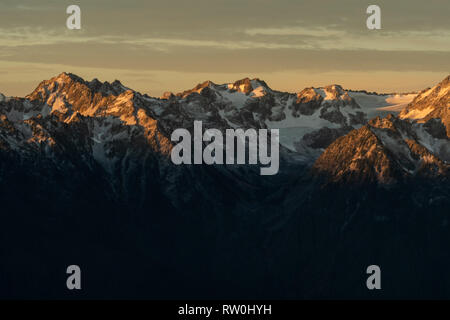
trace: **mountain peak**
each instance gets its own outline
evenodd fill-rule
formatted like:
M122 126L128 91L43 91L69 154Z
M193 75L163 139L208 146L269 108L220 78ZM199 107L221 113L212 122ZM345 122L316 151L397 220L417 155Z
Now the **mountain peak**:
M108 81L102 82L96 78L91 81L87 83L88 86L91 90L102 93L104 95L119 95L126 91L130 90L130 89L124 86L119 80L115 80L114 82L110 83Z
M43 105L40 110L34 110L38 113L49 115L55 114L65 121L69 121L77 113L87 116L104 115L113 115L119 117L125 122L131 124L136 123L135 113L136 109L134 105L136 93L123 85L117 79L112 83L99 81L96 77L90 81L86 81L80 77L74 74L63 72L57 76L45 81L41 82L38 86L31 94L26 97L36 108Z
M72 73L64 72L48 80L42 81L34 91L26 97L32 100L48 98L49 95L64 92L68 93L69 92L92 91L93 94L98 93L104 96L108 96L113 95L117 96L130 89L124 86L119 80L115 80L112 84L107 81L102 82L95 78L90 81L86 81L82 78Z
M332 84L328 85L322 88L325 89L332 91L344 92L345 91L341 85L337 84Z
M66 72L62 72L62 73L52 79L58 80L73 81L79 82L81 83L85 83L85 80L75 74Z
M333 84L323 87L317 88L317 90L322 93L321 94L330 99L337 99L340 97L348 96L348 91L344 90L342 86L337 84Z
M233 83L228 84L228 89L243 93L247 95L251 93L253 91L261 87L266 91L271 91L270 87L268 86L266 82L257 78L249 79L251 78L248 77L238 80Z
M209 88L215 88L217 85L213 82L209 80L207 80L203 82L198 84L193 88L189 90L186 90L180 93L176 94L176 96L184 98L192 94L192 93L196 93L200 94L204 89ZM166 97L166 99L171 96L171 92L168 92L167 94L167 98L166 96L166 92L163 96L164 99Z
M264 81L257 78L251 79L247 77L236 81L232 83L221 84L219 85L209 80L200 83L192 89L184 91L175 95L184 99L194 93L201 94L207 96L215 91L220 91L227 90L233 92L237 92L249 95L253 92L255 97L259 97L263 95L267 92L272 92L269 86ZM170 97L170 92L162 96L163 99Z
M232 90L246 94L248 94L254 90L255 88L254 89L252 85L252 81L250 78L246 77L246 78L239 80L238 80L233 83L228 85L228 87L231 91Z

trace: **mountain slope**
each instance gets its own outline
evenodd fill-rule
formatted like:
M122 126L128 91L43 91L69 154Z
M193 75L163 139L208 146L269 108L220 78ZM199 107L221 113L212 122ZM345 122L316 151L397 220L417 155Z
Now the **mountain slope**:
M439 118L447 129L447 136L450 137L450 76L449 76L432 88L422 91L412 102L405 107L400 114L400 119L408 119L415 120L419 122L425 122L434 118Z
M372 120L364 127L338 139L330 145L314 164L314 170L321 174L328 174L331 180L337 182L371 182L392 183L406 176L417 175L448 175L450 166L450 147L449 140L442 134L444 128L438 133L429 129L433 121L428 122L426 126L418 126L399 119L392 115L385 118L376 118ZM433 141L433 146L428 142Z

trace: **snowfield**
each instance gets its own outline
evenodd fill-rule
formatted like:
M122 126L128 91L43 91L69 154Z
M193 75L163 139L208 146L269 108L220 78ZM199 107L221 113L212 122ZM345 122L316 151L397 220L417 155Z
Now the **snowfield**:
M405 94L385 95L367 94L369 93L361 92L349 91L349 95L360 105L363 110L367 115L369 119L373 118L377 116L385 116L389 113L398 113L418 95L415 93Z

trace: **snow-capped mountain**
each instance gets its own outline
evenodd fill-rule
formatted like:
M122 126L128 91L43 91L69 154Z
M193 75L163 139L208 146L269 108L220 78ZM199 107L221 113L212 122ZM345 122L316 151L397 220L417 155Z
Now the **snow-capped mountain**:
M315 166L322 167L325 158L333 170L341 167L343 171L355 171L355 163L351 162L335 166L337 159L330 160L333 154L341 156L345 153L334 151L351 148L348 152L356 152L353 130L364 135L372 133L375 145L379 144L392 154L400 157L403 162L409 159L409 163L401 165L408 173L416 170L413 164L416 155L405 154L400 151L413 148L408 141L414 141L444 162L449 162L448 140L443 139L439 124L430 119L435 115L445 122L447 118L448 100L448 78L433 88L419 94L395 95L382 95L359 91L347 91L338 85L316 88L307 88L296 94L274 91L263 80L246 78L233 83L218 85L210 81L203 82L192 89L177 94L167 93L161 98L152 98L127 88L118 81L102 83L96 79L89 82L73 74L62 73L58 76L43 82L26 98L2 98L0 113L14 135L9 131L0 134L4 147L13 150L42 147L42 145L64 147L54 135L54 128L73 127L76 122L86 126L82 136L85 141L85 152L109 172L124 171L121 167L128 157L148 154L165 160L161 162L164 168L173 145L169 135L177 128L186 128L192 131L194 120L201 120L206 128L216 128L224 132L227 128L262 128L279 129L282 158L311 163L335 140L351 132L348 136L337 141L324 152ZM368 123L368 115L384 115L385 109L396 110L411 99L415 99L400 114L401 120L413 116L417 119L418 110L426 109L429 121L411 124L401 124L402 129L396 129L395 123L404 123L391 116L384 119L376 118ZM367 156L364 150L362 155L355 155L346 160L359 159ZM391 131L378 124L390 123ZM364 137L363 144L369 148ZM46 152L53 152L51 147Z
M9 121L16 122L30 119L39 115L44 118L55 115L67 124L81 116L88 117L95 122L118 121L129 128L135 126L147 132L148 139L153 140L152 144L155 149L162 148L166 155L171 145L168 139L175 128L192 128L193 120L202 120L206 128L217 128L223 130L227 128L267 128L280 130L280 142L282 146L301 155L302 160L312 161L334 140L355 128L359 128L367 122L369 114L383 114L376 109L384 105L369 103L360 105L342 87L335 85L319 88L307 88L296 94L273 91L263 80L246 78L229 84L218 85L208 81L198 85L192 89L178 94L167 93L161 99L148 97L123 86L119 81L102 83L95 79L89 82L82 79L75 75L64 73L54 78L43 82L29 95L25 99L11 98L1 109ZM107 124L103 123L92 129L92 141L100 141L99 136L107 137L116 134L98 131L109 130ZM364 103L363 93L358 93L357 98Z
M383 101L374 102L363 98L370 95L362 93L354 94L364 103L361 107L350 93L337 84L321 88L307 88L295 94L272 90L263 80L246 78L229 84L218 85L208 81L198 85L194 88L176 95L169 93L164 95L171 103L180 105L183 109L199 113L193 116L204 119L204 114L223 119L227 126L235 128L247 128L252 127L276 129L280 129L280 143L286 148L300 153L308 160L315 159L325 147L329 145L333 140L355 128L359 128L367 122L368 114L375 115L385 114L382 110L376 110L390 104L385 102L393 97L383 97ZM195 108L204 108L196 111ZM408 95L407 100L412 98ZM204 109L208 105L208 110Z
M421 93L411 104L414 94L385 95L344 90L340 85L304 89L297 93L275 91L260 79L244 79L232 83L218 84L208 81L181 93L154 98L128 88L119 82L86 81L73 74L64 73L42 83L24 99L0 95L0 234L3 240L0 246L0 270L6 274L0 287L0 296L39 296L62 297L64 286L54 280L69 262L86 266L90 279L87 296L180 298L235 297L237 292L244 297L284 298L343 296L342 291L353 297L367 297L368 293L358 280L368 264L385 262L399 283L400 292L409 293L410 279L433 273L434 268L420 265L429 249L445 257L448 251L449 160L449 140L445 126L447 100L442 100L442 89L428 93L426 107L433 106L433 110L419 121L395 115L385 116L387 106L394 113L403 105L422 107ZM264 178L254 167L245 165L177 166L170 161L171 133L178 128L193 130L193 120L202 120L204 128L281 129L280 174ZM404 275L404 254L409 264L422 266ZM450 260L443 259L442 269L450 268ZM421 236L412 240L407 236L413 232ZM421 292L437 292L425 286ZM401 248L401 254L391 248Z

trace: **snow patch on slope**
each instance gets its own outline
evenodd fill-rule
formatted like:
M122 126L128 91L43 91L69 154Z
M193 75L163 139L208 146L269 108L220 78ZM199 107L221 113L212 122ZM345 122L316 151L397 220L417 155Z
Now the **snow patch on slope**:
M410 119L415 120L422 119L424 118L434 110L434 107L431 106L422 110L414 109L409 111L407 114L403 115L400 116L401 119Z
M392 112L397 113L399 112L418 95L416 94L406 94L384 95L369 94L364 92L359 92L349 91L349 95L356 101L361 108L367 115L368 119L371 119L378 116L382 117L388 115L386 114Z

